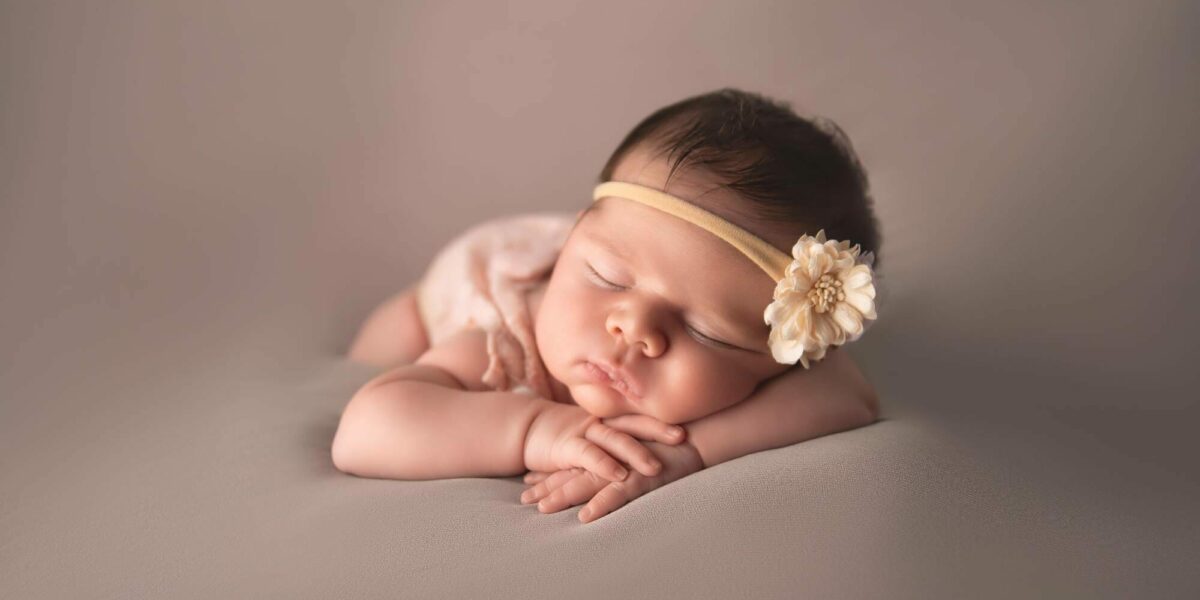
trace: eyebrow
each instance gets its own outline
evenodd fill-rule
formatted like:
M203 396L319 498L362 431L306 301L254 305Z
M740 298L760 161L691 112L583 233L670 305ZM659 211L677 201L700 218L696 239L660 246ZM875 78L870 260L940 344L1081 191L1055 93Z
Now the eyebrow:
M742 337L728 335L742 330L736 323L713 313L706 313L701 315L703 322L710 325L726 331L711 332L724 339L720 340L752 352L761 352L754 344L747 345L748 339L739 339ZM583 232L584 238L589 242L601 247L628 263L633 263L631 254L610 241L587 232Z

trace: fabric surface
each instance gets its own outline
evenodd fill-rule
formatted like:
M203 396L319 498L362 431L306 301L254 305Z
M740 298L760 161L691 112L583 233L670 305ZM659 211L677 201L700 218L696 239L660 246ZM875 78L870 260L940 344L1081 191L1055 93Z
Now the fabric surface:
M1200 119L1200 3L1179 1L1056 3L811 2L712 3L677 0L647 3L214 2L0 2L0 599L422 598L913 598L1199 598L1200 466L1197 342ZM887 312L867 336L845 347L880 391L883 420L870 426L728 461L656 490L591 524L579 524L577 507L547 516L519 503L519 478L393 481L356 478L334 469L329 447L342 410L354 391L381 371L343 359L354 332L373 308L419 278L438 250L467 226L504 215L584 209L604 159L636 121L667 102L726 85L761 90L837 120L854 142L869 173L884 233L877 264L893 285Z
M494 389L531 392L544 398L553 398L547 372L538 354L527 296L531 289L548 278L575 220L569 215L548 214L502 217L472 227L455 238L438 252L418 284L417 305L431 345L435 345L465 327L480 327L487 333L488 368L482 376L483 383Z

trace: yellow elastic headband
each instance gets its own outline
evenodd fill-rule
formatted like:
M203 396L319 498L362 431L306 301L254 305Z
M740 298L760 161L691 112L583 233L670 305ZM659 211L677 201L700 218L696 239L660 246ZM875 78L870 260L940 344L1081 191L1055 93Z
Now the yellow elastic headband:
M764 320L771 328L768 344L777 362L788 364L799 362L807 369L812 361L823 359L827 348L858 339L864 331L864 320L876 320L874 276L872 269L873 253L861 255L859 246L850 247L849 241L826 240L823 229L815 236L803 235L796 243L790 256L753 234L707 210L659 190L631 183L610 181L598 185L593 192L593 202L608 197L617 197L641 203L695 224L726 241L753 261L777 282L773 300L764 312Z
M664 192L632 183L610 181L599 185L593 191L593 201L610 196L628 199L647 205L695 224L711 232L732 245L761 267L774 280L780 280L792 258L759 237L700 207Z

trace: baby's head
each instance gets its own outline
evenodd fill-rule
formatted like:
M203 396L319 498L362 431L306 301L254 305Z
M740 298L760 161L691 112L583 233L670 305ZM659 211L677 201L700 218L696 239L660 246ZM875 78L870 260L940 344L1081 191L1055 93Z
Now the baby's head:
M721 410L748 397L759 384L793 367L775 361L768 346L769 327L764 323L764 308L771 303L776 283L754 262L724 239L676 216L625 198L605 197L582 211L558 258L540 306L535 327L540 353L549 372L568 387L577 404L597 416L643 413L668 423L685 423ZM801 119L784 104L742 91L727 89L684 100L655 112L635 127L616 149L601 172L600 181L626 182L664 191L728 220L789 254L799 236L824 229L829 239L848 240L875 254L878 268L879 234L865 175L848 140L831 121ZM616 373L631 385L621 391L604 382L589 362Z

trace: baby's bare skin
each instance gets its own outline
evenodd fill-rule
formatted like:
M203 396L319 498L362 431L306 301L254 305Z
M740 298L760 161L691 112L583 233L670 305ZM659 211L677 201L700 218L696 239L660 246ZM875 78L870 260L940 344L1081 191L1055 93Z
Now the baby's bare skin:
M348 358L358 362L369 364L382 368L390 368L414 363L429 347L429 338L417 308L416 283L389 299L373 310L360 328L347 353Z
M530 290L527 299L535 329L536 347L549 375L554 402L576 406L599 418L645 415L663 423L683 425L704 467L749 454L868 424L879 415L875 392L845 352L834 350L807 371L778 364L771 358L762 311L771 300L775 283L744 256L722 240L682 220L634 202L608 198L577 224L558 258L552 275ZM424 331L410 300L396 299L373 315L351 349L351 358L381 363L418 354L427 366L436 365L471 392L484 392L478 378L488 359L480 336L462 338L455 349L422 348L420 335L408 335L403 351L381 351L384 330ZM667 178L666 160L634 151L617 166L613 179L646 185L688 199L733 221L737 215L720 213L728 193L701 176ZM498 446L488 454L466 455L477 449L443 445L437 450L443 461L466 466L478 456L492 473L509 473L521 449ZM618 367L632 383L620 387L591 378L586 363L595 361ZM478 435L502 435L517 441L514 431L536 414L513 417L497 414L494 434L481 423ZM469 419L470 403L422 408L424 416L436 408L441 418ZM587 487L575 485L572 497L560 491L547 506L560 508L586 500ZM612 509L622 498L596 493L594 513ZM427 471L413 462L413 472L444 475L455 470ZM393 379L418 376L418 368L393 375ZM491 392L487 396L517 402L503 393ZM445 426L433 421L423 426L433 429ZM629 494L646 487L626 486ZM376 423L380 421L361 417L360 423Z

